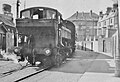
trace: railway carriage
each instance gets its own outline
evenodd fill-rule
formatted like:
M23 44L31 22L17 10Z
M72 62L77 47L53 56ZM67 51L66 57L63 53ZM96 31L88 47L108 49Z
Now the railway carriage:
M18 46L22 48L21 51L21 55L22 53L25 59L26 57L31 64L35 64L37 62L41 62L42 65L49 66L55 64L53 65L58 65L67 57L74 51L74 44L75 38L74 40L73 36L75 32L75 27L71 22L63 20L62 17L61 13L59 13L56 9L45 7L31 7L33 8L28 8L20 11L20 18L16 19L16 27L18 31ZM70 23L73 25L69 29ZM67 24L68 22L69 24Z

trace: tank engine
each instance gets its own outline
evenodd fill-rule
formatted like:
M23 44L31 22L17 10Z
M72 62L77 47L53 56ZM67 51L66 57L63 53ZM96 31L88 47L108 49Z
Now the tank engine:
M28 8L21 11L20 12L20 18L16 19L16 27L18 30L18 46L22 48L21 50L21 54L23 54L25 59L26 57L31 64L35 64L35 62L41 62L41 64L46 66L53 65L53 64L58 65L67 57L73 52L74 52L74 47L75 41L74 37L75 33L75 27L71 22L66 20L65 22L62 18L61 12L60 14L56 9L55 9L44 7L31 7L33 8Z

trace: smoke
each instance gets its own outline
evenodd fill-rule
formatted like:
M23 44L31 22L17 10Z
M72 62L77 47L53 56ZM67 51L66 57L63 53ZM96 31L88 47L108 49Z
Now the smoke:
M5 60L11 60L15 63L18 63L18 58L20 57L16 57L18 56L13 52L5 52L5 50L1 51L1 54Z

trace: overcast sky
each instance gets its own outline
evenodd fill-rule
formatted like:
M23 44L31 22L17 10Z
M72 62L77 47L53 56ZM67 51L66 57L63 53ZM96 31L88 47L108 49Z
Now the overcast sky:
M112 7L113 1L113 0L20 0L21 2L21 7L19 8L24 9L24 2L26 1L25 6L26 8L36 6L44 6L54 8L58 10L58 11L62 13L64 19L68 18L69 17L75 13L76 11L81 12L89 12L91 10L96 13L99 14L100 11L105 11L107 7ZM13 12L15 15L16 7L15 9L15 4L17 0L0 0L0 11L2 14L2 4L4 3L8 3L12 5L12 14Z

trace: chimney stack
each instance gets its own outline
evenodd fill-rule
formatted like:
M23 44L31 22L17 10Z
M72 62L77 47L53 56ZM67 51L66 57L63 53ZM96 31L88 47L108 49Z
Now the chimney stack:
M118 3L114 3L113 5L113 9L119 8L118 7Z
M78 19L78 11L76 11L76 19Z
M101 10L99 13L100 18L101 17L103 16L103 12Z
M7 13L11 13L11 5L7 4L3 4L2 7L3 5L3 13L6 14Z
M92 12L93 13L91 9L90 11L90 16L92 16Z
M3 5L3 14L5 14L5 15L13 17L13 14L11 12L11 5L7 4L3 4L2 7Z
M112 9L111 7L107 7L106 15L107 14L108 15Z

